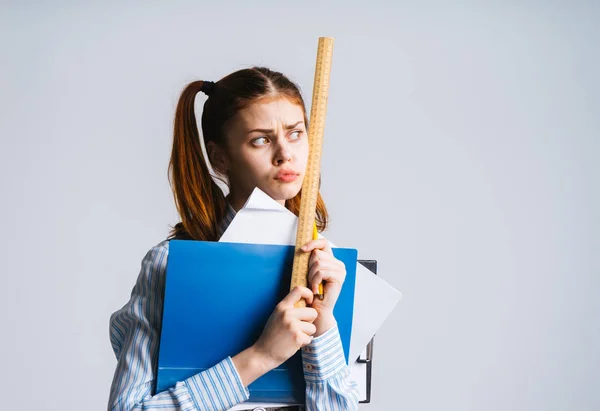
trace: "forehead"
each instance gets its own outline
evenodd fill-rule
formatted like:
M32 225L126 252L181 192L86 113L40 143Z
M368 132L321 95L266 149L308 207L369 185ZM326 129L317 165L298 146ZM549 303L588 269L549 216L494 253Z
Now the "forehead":
M237 114L234 118L236 123L240 127L249 129L254 128L270 128L277 127L278 124L291 124L304 119L304 114L301 106L284 97L276 99L256 102L241 110Z

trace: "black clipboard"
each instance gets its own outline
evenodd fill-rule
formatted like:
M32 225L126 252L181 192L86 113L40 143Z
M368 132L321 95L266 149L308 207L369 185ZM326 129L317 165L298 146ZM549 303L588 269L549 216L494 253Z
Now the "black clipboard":
M373 348L374 336L370 341L366 348L366 357L362 357L362 354L358 357L357 362L362 364L366 364L366 399L358 402L361 403L370 403L371 399L372 374L373 352ZM375 274L377 275L377 260L358 260L358 262Z

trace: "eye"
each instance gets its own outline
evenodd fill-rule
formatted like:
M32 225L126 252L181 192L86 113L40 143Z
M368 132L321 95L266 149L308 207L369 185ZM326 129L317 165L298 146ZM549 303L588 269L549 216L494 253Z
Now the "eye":
M269 140L265 137L260 137L252 140L252 144L256 145L261 146L265 145L268 141Z
M299 130L295 130L297 131L293 131L290 135L291 136L296 135L296 138L291 138L289 139L296 140L297 140L301 138L301 133L303 133Z

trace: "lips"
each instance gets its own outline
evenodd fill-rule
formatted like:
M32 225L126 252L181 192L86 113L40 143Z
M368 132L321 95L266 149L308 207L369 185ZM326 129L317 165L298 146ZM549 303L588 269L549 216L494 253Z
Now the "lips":
M298 179L299 175L300 174L296 172L291 170L282 170L276 175L275 179L283 183L291 183Z
M295 177L296 177L300 174L299 173L292 170L282 170L277 174L276 179L289 179Z

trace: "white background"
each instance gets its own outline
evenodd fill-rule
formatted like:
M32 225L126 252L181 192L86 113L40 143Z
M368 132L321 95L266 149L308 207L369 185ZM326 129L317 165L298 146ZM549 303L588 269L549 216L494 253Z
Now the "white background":
M182 88L192 80L216 80L240 68L261 64L285 73L300 85L310 106L318 36L332 36L335 41L323 160L323 194L333 220L327 237L340 246L358 247L361 258L378 259L380 275L405 295L376 337L372 404L360 406L366 410L600 410L600 252L600 63L600 9L597 2L381 2L199 2L55 2L11 1L0 5L0 137L2 298L1 379L2 409L105 410L115 362L108 337L108 316L127 302L145 252L166 237L169 227L178 221L167 177L175 105ZM198 118L205 97L197 97Z

